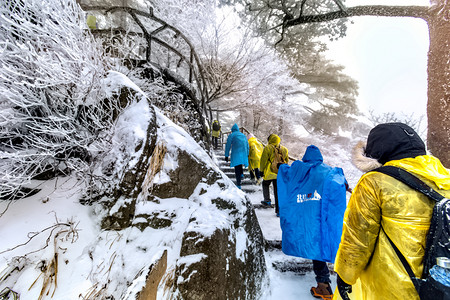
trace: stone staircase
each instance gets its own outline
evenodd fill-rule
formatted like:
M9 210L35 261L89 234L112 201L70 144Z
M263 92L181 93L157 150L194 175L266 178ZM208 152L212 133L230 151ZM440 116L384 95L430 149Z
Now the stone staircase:
M218 165L223 172L236 184L236 178L234 171L234 167L230 167L230 162L225 162L224 150L220 149L216 150L214 150L214 154L215 158L218 163ZM245 168L244 171L244 178L241 182L241 187L244 192L249 193L254 193L258 191L262 191L262 189L261 185L256 185L256 183L250 179L249 173L247 168Z

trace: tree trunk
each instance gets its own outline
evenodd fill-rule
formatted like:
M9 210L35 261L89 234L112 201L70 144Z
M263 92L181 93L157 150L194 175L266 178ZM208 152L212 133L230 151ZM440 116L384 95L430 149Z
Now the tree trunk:
M428 126L428 132L427 139L428 147L432 154L440 159L445 167L450 168L450 2L447 0L431 0L434 5L434 12L430 14L429 25L430 44L428 56L428 102L427 106Z

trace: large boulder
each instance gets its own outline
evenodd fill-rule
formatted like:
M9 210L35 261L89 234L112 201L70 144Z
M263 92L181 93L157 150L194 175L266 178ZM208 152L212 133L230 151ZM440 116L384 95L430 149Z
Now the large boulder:
M140 240L139 250L144 249L149 256L149 261L143 261L124 293L127 299L152 299L158 293L170 299L259 299L268 281L267 271L264 256L264 239L252 206L242 191L238 190L220 170L208 155L186 132L162 115L159 110L143 103L138 103L139 110L147 112L148 120L132 125L132 113L125 112L121 118L127 120L127 126L119 126L116 134L118 143L103 159L99 166L108 169L97 173L108 173L117 183L101 195L102 205L109 211L101 220L103 230L120 232L133 231L133 237L128 237L125 248L130 247L133 242ZM135 128L146 128L146 135ZM115 287L113 292L117 295L119 287Z

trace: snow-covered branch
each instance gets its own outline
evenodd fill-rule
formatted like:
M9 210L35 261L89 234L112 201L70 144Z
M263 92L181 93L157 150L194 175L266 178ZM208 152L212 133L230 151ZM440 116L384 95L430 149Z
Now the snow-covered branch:
M104 58L100 45L96 43L86 28L84 15L74 0L40 1L23 1L18 0L5 2L0 8L0 46L1 50L0 61L0 154L1 164L0 199L13 198L21 186L37 175L50 170L57 171L68 167L64 162L72 159L87 161L90 157L90 146L100 130L110 128L113 121L110 113L118 104L106 101L101 83L106 73L107 64Z

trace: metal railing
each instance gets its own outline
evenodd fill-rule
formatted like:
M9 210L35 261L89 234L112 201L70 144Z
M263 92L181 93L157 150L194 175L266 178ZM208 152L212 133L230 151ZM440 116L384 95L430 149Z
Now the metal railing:
M205 135L207 135L206 124L209 124L212 118L211 111L207 105L209 96L206 82L201 62L192 44L186 36L178 29L155 16L152 9L148 12L124 6L95 6L81 5L81 8L100 19L104 16L104 20L109 19L113 20L109 22L103 21L107 24L103 28L91 29L93 35L115 35L125 34L141 40L144 48L129 54L131 59L144 61L156 66L173 79L179 79L180 76L187 83L183 87L188 89L190 98L195 102L199 115L200 121L204 128ZM125 14L130 17L126 22L114 21L112 16L115 14ZM162 49L166 49L166 58L162 59ZM124 18L119 16L119 21Z

